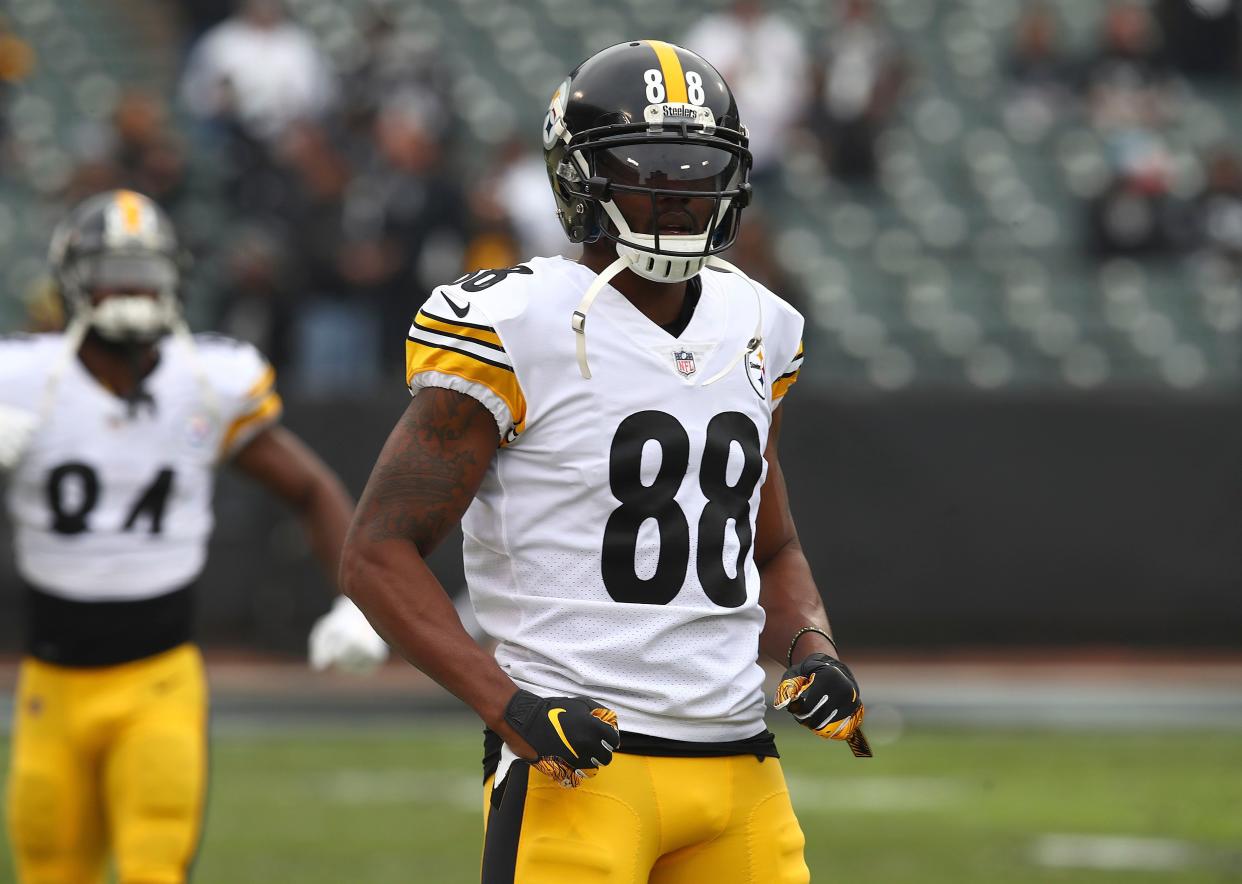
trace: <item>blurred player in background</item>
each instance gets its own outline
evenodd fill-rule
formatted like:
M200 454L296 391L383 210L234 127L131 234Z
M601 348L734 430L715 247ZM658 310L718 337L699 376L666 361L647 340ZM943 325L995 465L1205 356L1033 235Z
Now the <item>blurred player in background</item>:
M25 601L26 651L19 682L7 805L8 827L20 880L26 884L87 884L103 880L108 855L114 858L121 884L185 881L200 835L206 776L207 704L202 660L192 638L194 584L203 567L213 522L211 504L216 468L229 461L298 511L316 557L334 576L353 503L337 477L291 433L278 426L281 408L273 370L253 346L218 336L190 337L180 311L178 245L169 220L151 200L132 191L116 191L94 196L77 207L54 231L49 257L70 322L65 332L0 340L0 463L9 470L8 501ZM342 598L311 635L314 664L377 662L387 649L348 600Z
M401 652L476 710L486 723L487 827L482 872L485 884L564 882L803 882L809 879L800 831L765 717L758 652L789 666L777 700L820 736L857 740L863 711L856 680L836 654L823 604L796 536L776 451L782 402L802 365L802 316L718 255L735 240L740 212L749 201L750 152L732 94L716 70L694 53L656 40L612 46L587 60L556 90L543 126L545 157L564 230L585 248L580 261L539 257L516 267L475 273L434 291L409 329L407 379L414 399L380 455L347 540L342 571L345 590ZM464 528L466 578L480 624L500 642L494 660L470 640L424 558L460 519Z

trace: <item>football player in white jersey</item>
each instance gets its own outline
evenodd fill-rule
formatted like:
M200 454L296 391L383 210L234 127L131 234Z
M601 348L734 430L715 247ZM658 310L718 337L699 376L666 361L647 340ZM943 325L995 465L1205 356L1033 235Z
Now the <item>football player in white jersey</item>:
M171 884L185 880L199 840L206 779L206 690L201 658L192 638L194 583L202 569L212 525L211 501L216 469L229 461L300 513L314 554L334 577L353 502L335 475L291 433L277 425L281 410L273 369L252 346L218 336L191 337L179 312L177 243L170 222L151 200L129 190L92 196L67 216L54 233L49 257L70 320L65 332L0 340L0 465L8 471L7 499L24 599L26 652L17 693L6 815L19 880L25 884L92 884L102 882L111 856L121 884ZM311 652L317 664L380 661L387 647L344 598L317 624Z
M471 706L486 722L484 884L806 882L803 843L765 716L760 653L789 667L776 699L810 729L867 753L859 727L863 713L856 680L837 656L823 604L797 539L777 454L782 399L796 380L802 359L802 316L718 255L732 244L749 193L747 140L730 89L709 63L685 49L650 39L612 46L582 63L554 94L542 131L549 174L566 233L585 247L580 262L541 257L512 268L479 272L437 289L416 315L407 340L407 380L414 398L380 455L349 532L342 569L344 589L399 651ZM469 592L482 628L499 641L494 660L471 642L423 559L460 519Z

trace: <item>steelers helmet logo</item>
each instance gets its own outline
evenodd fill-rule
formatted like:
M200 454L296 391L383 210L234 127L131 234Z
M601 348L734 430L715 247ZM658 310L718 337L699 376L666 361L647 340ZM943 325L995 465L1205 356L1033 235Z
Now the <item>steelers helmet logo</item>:
M570 79L566 78L552 96L542 129L542 136L545 149L550 149L561 137L565 131L565 111L569 93Z

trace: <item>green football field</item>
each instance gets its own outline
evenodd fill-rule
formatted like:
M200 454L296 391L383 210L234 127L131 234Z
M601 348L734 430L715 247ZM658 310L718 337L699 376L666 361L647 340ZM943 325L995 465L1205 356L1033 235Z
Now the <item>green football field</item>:
M1059 733L914 731L877 746L874 760L855 760L842 744L826 744L797 729L778 732L786 770L808 841L808 860L815 881L860 884L899 882L1221 882L1242 880L1242 733ZM208 822L195 880L215 884L422 882L441 884L476 881L480 845L479 730L467 722L436 720L426 726L329 729L288 725L250 730L223 728L214 737ZM7 842L0 847L0 880L12 881Z

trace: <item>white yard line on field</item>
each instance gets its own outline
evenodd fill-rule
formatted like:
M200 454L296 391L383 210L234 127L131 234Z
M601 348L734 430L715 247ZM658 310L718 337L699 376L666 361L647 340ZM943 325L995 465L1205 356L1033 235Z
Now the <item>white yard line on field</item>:
M425 804L446 805L454 808L482 812L482 783L480 777L443 773L429 773L398 769L347 769L334 770L316 778L313 785L317 795L326 801L348 805L385 804Z
M1037 838L1032 848L1032 857L1037 865L1053 868L1079 868L1104 870L1177 871L1203 862L1206 858L1202 849L1190 843L1173 839L1136 836L1110 836L1067 834L1048 834Z
M967 785L960 780L949 777L890 777L886 776L862 777L810 777L787 773L787 779L795 808L800 811L821 812L837 812L842 810L883 812L917 810L942 811L948 805L963 801L968 791Z

